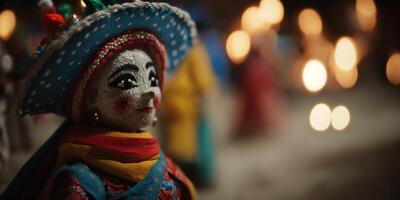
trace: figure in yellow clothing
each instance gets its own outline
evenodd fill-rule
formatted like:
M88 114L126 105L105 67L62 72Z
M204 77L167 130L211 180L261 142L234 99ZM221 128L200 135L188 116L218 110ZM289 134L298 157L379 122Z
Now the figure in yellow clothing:
M174 159L194 182L199 185L209 184L211 182L212 170L212 143L210 129L204 114L203 97L209 91L216 85L215 77L206 51L202 43L198 42L191 50L180 67L166 83L163 89L163 103L160 116L161 120L162 139L166 153Z

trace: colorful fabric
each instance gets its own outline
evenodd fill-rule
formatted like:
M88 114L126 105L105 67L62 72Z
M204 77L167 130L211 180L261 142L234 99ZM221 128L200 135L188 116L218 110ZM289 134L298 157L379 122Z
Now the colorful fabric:
M89 200L89 197L82 186L77 178L69 174L65 173L63 173L56 178L53 184L54 184L53 191L51 195L50 199L56 199L60 200L64 199L73 200Z
M193 184L186 176L183 172L171 159L167 158L166 160L168 172L181 182L184 187L186 191L186 196L182 199L189 199L196 200L197 198L197 193L195 188Z
M139 199L157 199L158 193L161 187L162 182L159 180L163 180L164 173L166 165L163 154L161 154L158 160L151 169L144 179L139 182L127 191L119 194L113 194L118 195L115 199L132 199L133 196ZM77 163L72 165L64 165L56 172L56 176L59 174L67 172L77 178L84 189L93 199L97 200L101 200L106 199L107 195L105 189L103 180L87 166L82 163Z
M160 148L157 139L152 136L150 132L132 133L127 133L121 132L111 131L104 129L96 129L89 127L84 127L80 126L78 127L74 127L69 130L66 137L63 141L65 143L73 143L85 145L90 145L96 148L100 148L104 149L108 151L115 152L114 154L119 154L112 156L124 155L132 159L137 160L143 160L148 159L155 156L159 154Z
M127 179L133 181L140 181L149 173L150 169L158 160L160 151L158 143L156 139L146 132L140 133L130 133L112 132L104 130L93 130L89 132L90 128L81 127L77 127L67 132L66 137L60 146L58 163L67 163L75 161L81 161L91 166L121 178Z
M168 159L165 162L165 157L160 151L158 144L155 138L149 132L135 133L125 133L87 127L75 127L68 131L65 138L63 138L59 152L59 158L58 163L69 163L79 161L83 161L72 165L63 165L57 173L58 174L64 171L67 171L79 180L86 192L96 199L102 199L111 195L105 191L104 182L91 168L96 169L122 179L131 181L136 183L132 188L122 193L115 193L117 199L129 199L133 197L141 198L156 199L163 185L168 186L164 181L164 173L166 169L174 177L182 183L182 186L190 197L187 199L195 199L196 195L195 190L189 179L184 175L182 171ZM165 187L163 191L174 191ZM101 187L104 189L97 189Z
M145 132L137 134L116 132L110 132L99 129L94 129L87 127L71 127L69 122L65 122L56 132L31 158L14 179L6 190L1 194L0 199L48 199L52 192L51 187L56 186L57 182L52 186L52 180L57 180L57 175L66 172L74 174L71 182L79 182L83 189L81 191L79 187L73 187L81 194L90 194L98 199L102 199L108 194L107 183L102 176L98 175L102 169L86 164L79 160L80 157L73 154L68 156L64 151L69 149L75 151L74 147L62 149L58 153L58 145L74 144L70 142L76 139L77 135L84 134L80 130L84 131L87 136L92 137L90 133L98 133L100 138L105 137L125 137L127 140L132 139L141 140L146 139L150 140L154 139L149 132ZM172 178L180 183L175 187L181 187L182 195L183 199L196 199L196 193L192 184L189 180L172 161L164 157L164 156L159 150L156 156L151 156L155 153L150 148L144 147L148 144L153 145L149 142L141 146L145 149L150 149L144 153L137 156L128 158L138 162L143 171L147 170L147 174L140 173L136 177L144 177L140 180L136 181L133 187L121 194L121 199L133 199L127 197L137 197L141 199L145 197L150 197L147 199L156 199L161 196L160 192L166 192L166 190L161 190L166 171ZM97 149L94 154L87 154L84 156L93 155L106 157L112 155L117 159L122 159L125 155L121 156L122 152L127 150L126 146L122 145L123 148L119 149L114 145L107 143L104 146L101 141L100 144L76 144L78 146L89 146L94 149L97 148L102 149L111 154L97 155ZM142 162L137 160L142 156L156 162L152 164ZM109 173L122 180L131 181L121 177L114 173ZM132 149L128 148L128 152L135 152L137 147L132 147ZM73 186L67 185L62 186L68 191ZM84 199L84 195L74 194L75 197ZM100 184L104 189L95 188ZM46 183L50 184L50 188L46 187ZM59 191L55 187L53 193ZM108 164L109 159L104 163ZM71 136L67 135L71 132Z
M51 199L59 199L80 200L93 199L90 194L87 193L83 187L83 185L74 174L68 173L65 171L59 174L55 179L53 193ZM171 167L167 165L167 170L164 171L164 176L162 180L156 179L152 180L155 182L162 182L158 195L157 199L161 200L184 199L190 199L190 195L188 198L188 192L186 188L182 182L176 179L176 177L171 174L168 168ZM121 195L131 189L136 183L126 180L124 180L94 169L90 169L103 181L106 195L106 199L117 199L121 197ZM81 171L78 173L82 173Z
M181 187L181 183L173 178L169 173L168 170L167 170L164 175L164 179L159 192L158 199L161 200L181 199L183 199L183 188Z

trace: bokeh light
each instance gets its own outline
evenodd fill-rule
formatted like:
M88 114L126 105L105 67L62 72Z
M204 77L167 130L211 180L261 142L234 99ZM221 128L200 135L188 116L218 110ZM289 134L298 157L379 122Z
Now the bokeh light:
M397 53L392 54L389 58L386 65L386 74L388 79L392 84L396 85L400 85L400 53L397 52Z
M345 71L351 70L352 68L356 67L358 57L357 53L357 49L355 41L352 38L348 37L341 37L337 42L335 47L334 58L334 59L336 66Z
M346 106L341 105L336 107L332 110L331 119L332 127L336 130L341 131L339 130L343 130L349 125L350 121L350 113Z
M331 111L328 105L321 103L316 105L312 108L312 109L310 113L309 120L309 122L311 126L314 130L320 131L324 131L328 129L331 122Z
M82 8L86 8L86 5L84 1L82 0L80 2Z
M11 36L15 29L16 23L16 17L13 11L9 10L5 10L0 13L0 39L4 40L8 40L10 36Z
M4 54L1 58L0 62L1 64L2 70L4 73L8 73L12 70L13 64L13 60L10 54Z
M226 49L228 57L232 60L231 61L237 64L241 63L246 57L247 56L249 52L251 47L251 43L250 36L244 31L235 31L231 33L227 39L226 45Z
M270 24L263 20L260 14L260 10L259 7L255 6L250 6L252 7L247 8L244 12L241 19L241 23L242 29L248 32L249 33L254 33L258 32L262 30L267 30L270 26Z
M343 70L339 69L341 68L335 67L334 71L335 77L339 85L343 88L347 89L351 88L357 83L358 77L358 69L355 67L348 71Z
M327 72L325 67L320 61L316 60L310 60L305 64L302 75L303 81L303 83L306 89L311 92L317 92L321 90L325 85L327 81Z
M307 8L303 10L302 10L299 15L298 18L298 24L300 29L304 35L309 36L318 35L322 33L323 26L322 21L319 14L313 9Z
M261 0L260 5L259 5L262 18L267 22L271 24L276 24L280 23L283 19L284 15L284 7L281 1L277 0Z
M362 30L367 31L371 31L375 28L377 19L376 20L377 13L377 9L375 4L373 0L356 0L356 5L355 7L358 21Z

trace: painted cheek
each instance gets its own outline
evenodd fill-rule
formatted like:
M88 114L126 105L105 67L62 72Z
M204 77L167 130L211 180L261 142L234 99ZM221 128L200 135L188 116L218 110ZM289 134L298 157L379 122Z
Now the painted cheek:
M153 97L153 100L155 108L158 110L160 106L160 98L158 97Z
M114 111L121 113L125 113L130 111L134 104L134 98L131 96L122 96L124 97L119 97L114 103L114 107L113 105Z

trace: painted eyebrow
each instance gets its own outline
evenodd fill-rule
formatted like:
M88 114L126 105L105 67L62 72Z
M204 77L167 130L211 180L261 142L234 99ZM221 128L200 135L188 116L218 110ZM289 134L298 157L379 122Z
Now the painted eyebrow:
M149 67L154 67L154 63L152 62L148 62L145 67L147 68L145 69L151 68Z
M111 79L120 72L124 70L131 70L138 71L139 69L136 65L130 64L125 64L121 66L110 75L107 80L108 82Z

